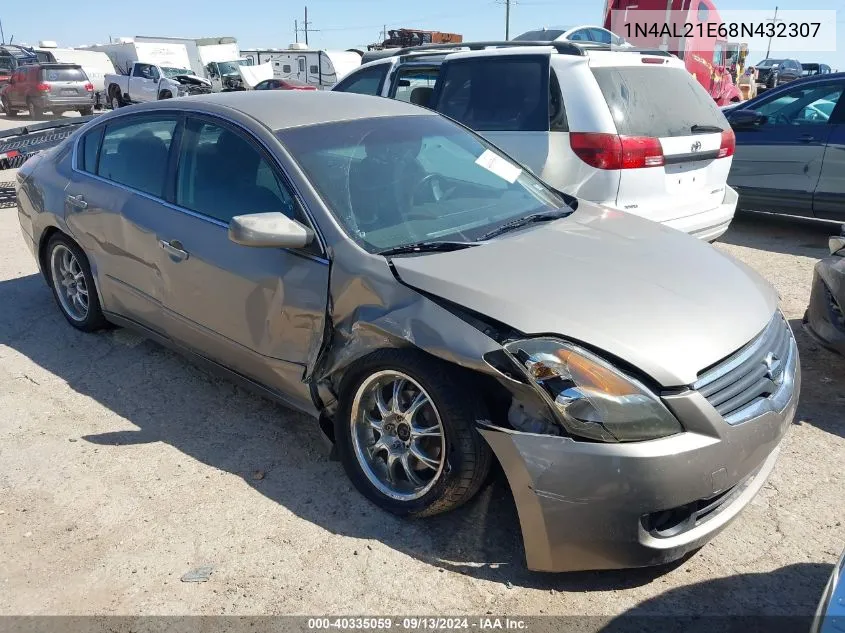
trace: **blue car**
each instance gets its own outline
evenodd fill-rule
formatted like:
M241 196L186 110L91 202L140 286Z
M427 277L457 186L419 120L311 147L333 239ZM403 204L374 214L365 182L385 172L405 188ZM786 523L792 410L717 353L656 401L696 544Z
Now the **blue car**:
M839 221L845 220L845 99L841 99L845 86L845 72L807 77L773 89L751 100L723 110L735 133L737 147L727 183L739 192L738 209L777 213Z

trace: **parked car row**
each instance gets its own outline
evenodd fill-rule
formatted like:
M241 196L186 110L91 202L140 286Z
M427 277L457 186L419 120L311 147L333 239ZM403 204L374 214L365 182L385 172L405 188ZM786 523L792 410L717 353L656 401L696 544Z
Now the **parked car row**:
M734 134L718 107L677 58L660 51L619 51L607 45L564 42L518 42L467 50L465 43L452 53L446 45L403 50L361 66L336 85L333 90L386 97L429 107L481 133L559 191L651 219L707 240L717 239L730 226L738 196L726 183L734 151Z

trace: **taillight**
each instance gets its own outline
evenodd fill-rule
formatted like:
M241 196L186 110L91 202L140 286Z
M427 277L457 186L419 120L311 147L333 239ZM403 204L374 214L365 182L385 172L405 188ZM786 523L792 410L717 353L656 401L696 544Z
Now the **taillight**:
M47 83L40 83L37 85L37 89L42 92L48 92L51 90L51 86Z
M94 90L93 84L89 82L84 85L84 87L87 92L93 92Z
M735 150L735 135L732 129L728 129L721 132L721 142L717 158L729 157L733 155Z
M572 132L570 136L570 145L575 154L584 162L599 169L611 170L624 169L632 169L663 166L665 162L662 147L658 138L651 137L625 136L601 133L578 133Z

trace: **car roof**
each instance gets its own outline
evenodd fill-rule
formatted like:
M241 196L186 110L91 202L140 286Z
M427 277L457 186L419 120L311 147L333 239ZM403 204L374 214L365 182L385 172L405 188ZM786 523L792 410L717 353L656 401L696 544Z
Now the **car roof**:
M235 91L193 96L170 100L162 100L134 106L137 110L178 109L206 111L206 106L222 106L254 118L270 128L276 130L341 121L392 116L433 116L434 112L400 101L358 94L317 90L313 91Z

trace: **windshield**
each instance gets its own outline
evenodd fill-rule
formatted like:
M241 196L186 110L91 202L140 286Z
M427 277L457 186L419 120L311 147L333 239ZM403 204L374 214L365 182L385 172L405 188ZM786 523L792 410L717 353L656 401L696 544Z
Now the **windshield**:
M422 241L473 241L505 222L531 214L569 208L563 199L534 177L475 135L439 116L402 116L353 120L281 130L276 134L298 162L348 235L365 249L374 252Z
M166 67L161 67L162 71L167 78L172 78L181 75L193 75L195 74L192 70L180 68Z
M784 60L778 59L766 59L755 66L761 68L767 68L780 65Z
M239 75L238 66L248 66L252 65L251 60L247 59L242 60L230 61L217 63L220 74L224 76L235 75Z
M542 30L529 31L513 38L513 41L554 41L565 33L565 29L544 29Z

